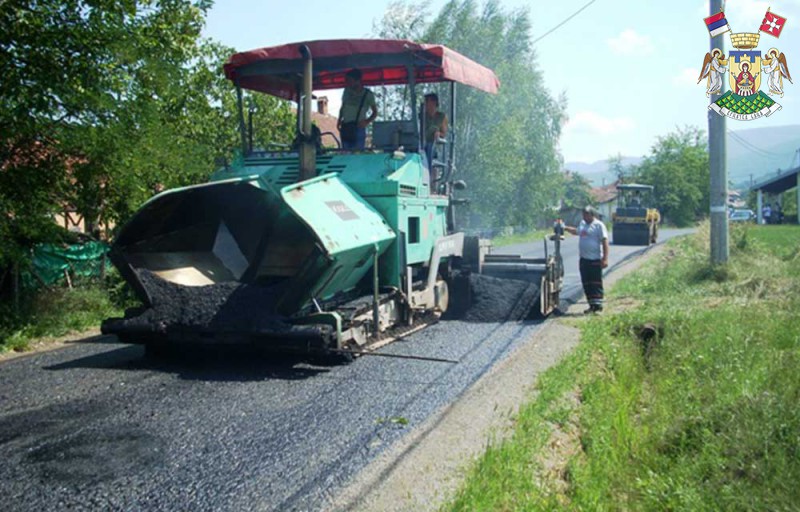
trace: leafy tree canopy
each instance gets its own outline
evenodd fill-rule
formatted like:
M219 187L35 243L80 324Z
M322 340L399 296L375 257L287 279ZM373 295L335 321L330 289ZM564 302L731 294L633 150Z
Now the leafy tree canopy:
M457 92L456 150L459 173L471 189L471 223L480 227L509 225L532 226L543 217L545 211L557 203L564 184L557 144L565 117L563 98L556 101L545 88L542 74L538 67L530 35L531 23L527 9L504 11L497 0L488 0L482 4L474 0L451 0L430 20L428 4L397 1L390 4L383 19L374 26L376 35L383 37L406 38L422 42L443 44L494 70L501 81L500 93L495 96L461 86ZM438 92L445 105L449 103L449 91L444 88Z
M581 209L588 205L592 204L591 185L588 179L576 172L568 171L565 176L563 198L563 206L572 209Z
M705 132L695 127L687 127L658 138L649 155L642 163L633 168L633 179L638 182L653 185L655 203L664 217L678 226L687 226L706 216L709 209L710 186L709 161Z
M90 222L108 221L120 224L157 190L204 181L213 169L216 156L231 156L238 143L234 88L222 77L222 64L234 50L200 37L206 13L212 4L209 0L8 0L0 4L0 67L4 73L0 86L0 260L0 265L22 260L31 244L54 237L52 215L70 204ZM288 142L292 134L291 112L287 103L262 95L247 98L256 114L256 144L268 140Z

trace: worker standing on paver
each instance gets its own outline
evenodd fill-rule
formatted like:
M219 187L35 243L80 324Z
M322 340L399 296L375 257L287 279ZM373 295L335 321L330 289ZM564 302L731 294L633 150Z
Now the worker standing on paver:
M342 149L364 150L366 142L366 127L376 119L378 112L375 96L372 91L364 87L362 83L363 75L360 69L352 69L345 74L345 87L342 97L342 104L337 123L337 127L340 133Z
M582 211L583 219L578 227L565 226L565 230L570 233L579 236L579 268L583 287L589 307L584 313L586 314L602 312L604 293L602 278L603 269L608 266L609 246L607 227L598 219L596 210L590 206L586 206Z

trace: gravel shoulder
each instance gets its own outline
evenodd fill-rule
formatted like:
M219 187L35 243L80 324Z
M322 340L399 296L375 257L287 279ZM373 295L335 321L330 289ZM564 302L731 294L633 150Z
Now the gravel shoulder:
M513 432L513 419L520 405L534 396L533 387L539 374L555 364L580 342L580 333L573 320L587 307L582 294L578 297L567 297L561 302L565 316L550 319L526 342L521 344L516 351L488 372L458 399L434 415L364 469L340 495L332 509L339 511L436 511L455 494L462 482L471 461L480 456L488 445L501 441ZM609 272L604 279L606 287L613 286L616 281L639 268L645 261L664 250L665 245L661 244L648 250L640 256L628 259Z

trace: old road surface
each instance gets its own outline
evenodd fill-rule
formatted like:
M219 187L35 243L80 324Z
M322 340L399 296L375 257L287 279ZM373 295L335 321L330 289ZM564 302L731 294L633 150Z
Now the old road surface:
M120 344L110 337L89 338L59 349L0 362L0 511L87 510L324 510L342 487L379 453L458 397L490 368L531 337L541 322L487 323L444 321L384 348L382 352L458 360L457 364L365 356L348 365L317 366L301 361L250 354L215 353L209 357L159 361L145 360L141 346ZM570 236L564 244L567 298L579 291L576 238ZM644 247L611 247L611 266L642 252ZM505 248L528 256L541 253L541 242ZM664 230L662 240L681 232Z

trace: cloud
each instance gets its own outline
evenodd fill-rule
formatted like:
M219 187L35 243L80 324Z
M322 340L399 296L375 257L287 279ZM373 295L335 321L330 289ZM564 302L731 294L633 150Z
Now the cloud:
M654 47L649 37L638 34L634 29L626 29L617 36L606 41L613 52L621 55L636 56L643 56L652 54Z
M683 68L679 73L672 78L672 83L677 86L696 86L698 82L697 81L699 74L699 69L689 68Z
M570 117L565 127L565 131L573 132L578 131L585 131L600 135L606 136L621 132L630 131L635 127L635 123L633 119L629 117L607 117L592 111L579 111Z

